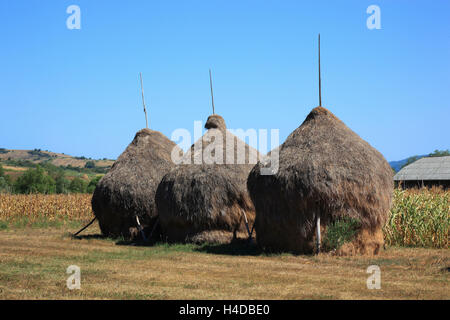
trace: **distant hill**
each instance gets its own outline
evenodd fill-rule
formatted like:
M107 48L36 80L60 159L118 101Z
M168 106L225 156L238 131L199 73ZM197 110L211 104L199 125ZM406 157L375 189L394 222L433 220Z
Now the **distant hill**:
M389 162L389 163L393 169L397 172L405 165L410 157L400 160L396 161L393 161ZM427 155L418 155L417 158L417 160L424 157L429 156Z
M407 164L409 160L409 163L411 163L420 159L420 158L427 157L435 157L450 156L450 149L446 149L448 150L435 150L429 154L425 155L418 155L412 156L402 160L389 162L389 163L393 169L397 172L406 164Z
M56 153L48 151L44 151L39 149L29 150L11 150L0 148L0 162L15 162L19 161L32 163L34 164L49 163L59 167L88 168L93 164L98 168L104 168L106 172L113 164L115 160L107 159L96 160L83 157L77 157L68 155L61 153ZM390 166L397 172L404 166L410 157L401 160L389 162ZM418 155L416 160L425 157L430 155Z
M83 168L95 165L95 167L104 168L110 168L114 162L114 160L105 159L99 160L90 159L83 157L76 157L60 153L56 153L48 151L44 151L39 149L29 150L11 150L0 148L0 161L5 162L27 162L35 164L48 163L58 166L79 168Z

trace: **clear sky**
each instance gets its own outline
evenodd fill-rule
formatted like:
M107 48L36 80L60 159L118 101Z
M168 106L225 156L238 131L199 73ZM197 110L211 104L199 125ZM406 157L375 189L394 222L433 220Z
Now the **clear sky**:
M68 1L40 0L2 0L0 4L0 147L11 149L40 149L93 158L116 158L132 140L136 131L145 127L138 75L142 72L151 128L160 131L169 137L176 128L193 129L193 120L205 120L211 112L208 69L212 67L216 112L224 117L229 128L280 129L280 144L302 122L311 109L318 105L317 34L321 32L322 88L322 103L390 161L450 147L450 1L416 1L410 0L372 1L287 1L237 0L131 1L73 0ZM74 4L81 8L81 30L70 30L66 27L67 7ZM369 30L366 25L368 5L377 4L381 11L381 30Z

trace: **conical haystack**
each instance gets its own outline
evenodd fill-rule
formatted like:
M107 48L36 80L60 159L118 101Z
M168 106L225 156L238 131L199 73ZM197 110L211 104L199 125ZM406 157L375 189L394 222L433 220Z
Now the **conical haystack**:
M136 215L138 218L148 237L148 230L152 230L157 217L157 212L154 198L157 187L162 178L174 165L171 159L172 148L178 148L175 143L171 141L160 132L142 128L136 135L134 139L126 149L119 157L107 174L100 180L95 190L92 200L92 206L94 213L98 220L102 233L108 236L122 236L129 238L138 235L138 225Z
M393 189L392 170L382 155L343 123L328 110L322 107L313 109L301 126L291 133L279 149L279 171L273 175L261 175L260 170L269 164L258 163L251 172L248 179L248 188L256 209L256 228L258 245L268 249L279 251L290 251L298 253L313 253L316 221L319 216L323 232L332 222L347 217L357 220L360 224L355 240L341 247L340 253L377 253L383 242L382 227L387 217L390 208Z
M183 242L210 242L223 243L231 241L234 236L248 238L243 212L245 212L251 229L255 218L254 208L247 191L246 182L249 173L259 157L259 153L244 142L229 132L222 117L217 115L213 115L208 118L205 126L208 130L202 138L197 141L185 155L182 163L163 177L156 194L156 202L164 235L168 241ZM246 156L239 160L238 156Z

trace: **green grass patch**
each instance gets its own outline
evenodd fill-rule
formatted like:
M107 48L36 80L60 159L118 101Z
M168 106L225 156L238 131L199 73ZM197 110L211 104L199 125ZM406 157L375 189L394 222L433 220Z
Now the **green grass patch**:
M352 241L356 235L361 226L359 221L355 219L347 217L344 217L333 222L329 225L326 231L323 241L323 249L326 251L336 250L340 248L344 243Z
M58 229L63 228L68 228L72 229L81 228L83 222L72 220L66 218L62 219L51 219L49 216L41 215L32 219L26 216L23 216L12 219L0 220L0 230L33 228L31 229L45 229L54 228Z
M77 258L81 263L96 263L101 261L120 260L145 260L149 258L164 257L176 253L194 253L197 246L188 244L178 244L174 245L166 244L156 244L158 245L147 247L143 246L137 247L130 246L116 247L117 250L112 251L94 250L81 257Z
M7 230L9 227L8 223L4 221L0 221L0 231L5 230Z

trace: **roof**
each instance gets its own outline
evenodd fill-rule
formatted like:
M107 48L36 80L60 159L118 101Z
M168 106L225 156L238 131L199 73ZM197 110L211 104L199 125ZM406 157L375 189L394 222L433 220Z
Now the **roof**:
M401 181L416 180L420 181L435 180L450 180L450 156L446 156L442 157L428 157L422 158L401 169L394 177L394 181Z

